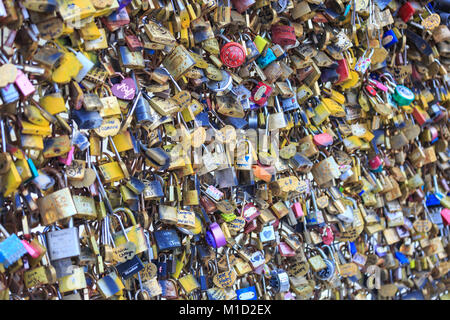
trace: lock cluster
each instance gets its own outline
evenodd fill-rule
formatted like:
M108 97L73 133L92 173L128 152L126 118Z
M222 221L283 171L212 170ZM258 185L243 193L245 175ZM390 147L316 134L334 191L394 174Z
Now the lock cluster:
M449 163L450 54L449 1L347 0L0 0L0 118L1 140L0 165L0 300L311 300L449 300L450 208Z

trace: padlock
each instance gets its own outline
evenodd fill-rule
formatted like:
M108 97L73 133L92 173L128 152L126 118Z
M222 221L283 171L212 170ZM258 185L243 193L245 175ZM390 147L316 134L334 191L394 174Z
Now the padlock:
M4 227L0 223L0 230L2 234L7 238L0 243L0 260L2 264L6 267L10 266L17 261L24 255L28 252L27 251L24 245L17 236L16 234L10 235Z
M80 247L78 231L77 227L70 226L69 222L69 228L49 231L46 235L47 246L50 260L58 260L71 257L75 257L80 255Z
M76 208L73 202L72 196L70 190L66 185L63 180L60 173L58 173L55 169L47 167L47 168L40 169L56 177L58 184L60 189L45 196L45 197L38 199L38 205L43 225L49 225L61 219L71 217L77 214Z
M428 4L408 2L375 5L368 2L261 0L148 1L136 0L83 0L54 2L6 0L0 3L3 42L0 56L1 136L0 170L1 178L0 300L112 300L193 299L224 300L395 299L446 299L444 288L449 250L447 234L449 200L446 173L450 167L448 150L449 52L448 6L443 0Z
M272 25L271 29L272 35L272 40L273 42L282 46L294 45L296 41L296 37L294 29L294 27L290 25L290 21L286 19L279 19L282 21L288 21L289 25L279 25L281 24Z

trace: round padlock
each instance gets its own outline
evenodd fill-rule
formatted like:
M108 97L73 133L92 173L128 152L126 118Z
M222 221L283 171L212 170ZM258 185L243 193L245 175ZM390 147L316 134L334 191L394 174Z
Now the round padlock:
M393 95L393 99L397 102L399 106L409 106L415 98L415 96L413 92L408 88L402 85L398 85L395 87L395 91Z
M226 239L219 225L215 222L210 225L210 230L207 230L206 235L206 240L208 244L214 248L219 248L226 245Z
M270 280L270 284L275 292L277 293L281 292L285 292L289 291L289 277L286 271L282 269L275 269L270 272L271 277Z
M220 94L224 94L231 90L233 87L232 83L232 79L229 73L224 70L221 70L222 75L222 79L223 80L219 81L210 80L206 82L206 86L207 86L209 90L213 91L217 94L222 93Z
M244 47L240 44L236 42L227 42L222 48L220 52L220 58L223 63L228 67L232 68L236 68L239 67L245 62L246 54Z

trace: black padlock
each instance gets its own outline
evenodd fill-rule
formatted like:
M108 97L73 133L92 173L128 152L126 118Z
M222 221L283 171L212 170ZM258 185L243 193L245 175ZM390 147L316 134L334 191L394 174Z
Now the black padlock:
M165 280L168 279L168 273L167 256L164 254L162 254L155 263L157 267L157 278L161 280Z
M121 263L115 266L118 272L124 280L131 278L134 275L136 274L143 269L144 269L144 265L139 257L135 255L133 258L123 263Z

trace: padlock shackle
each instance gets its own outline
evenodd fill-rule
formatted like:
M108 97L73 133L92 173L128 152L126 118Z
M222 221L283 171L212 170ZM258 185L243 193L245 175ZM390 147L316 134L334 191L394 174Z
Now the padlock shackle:
M131 221L131 222L133 226L137 225L137 223L133 213L129 208L123 207L118 207L113 210L113 214L115 214L119 212L125 212Z
M56 177L58 185L60 189L68 187L67 186L64 182L64 180L60 172L53 168L48 166L45 167L40 169L43 172L49 175Z
M233 42L230 40L222 34L218 34L217 37L219 37L226 41L228 43Z
M127 233L123 225L121 218L118 214L115 213L109 217L116 217L116 218L118 221L125 238L128 243L130 241L127 235ZM112 233L111 232L110 237L111 239L114 244L115 246L115 244ZM111 228L111 223L110 226Z

